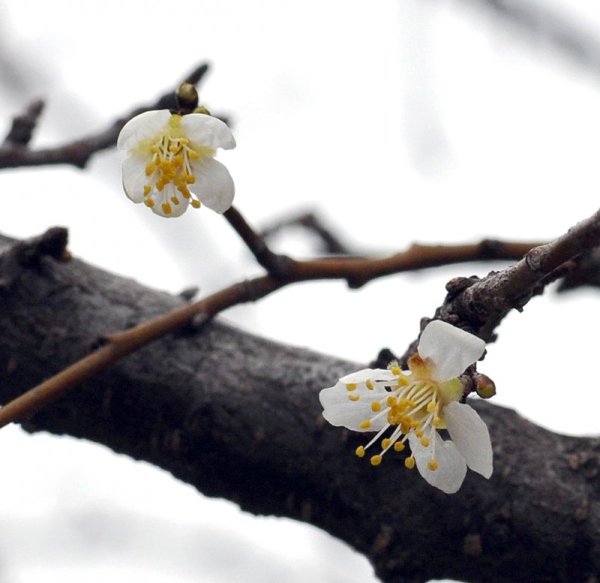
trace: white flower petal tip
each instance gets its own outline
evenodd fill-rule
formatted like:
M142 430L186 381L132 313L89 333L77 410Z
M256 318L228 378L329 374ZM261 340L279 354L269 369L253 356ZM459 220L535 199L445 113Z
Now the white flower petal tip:
M419 341L418 350L419 355L435 364L433 376L438 381L444 381L454 378L463 373L466 368L478 360L485 350L485 342L476 336L440 320L434 320L428 324L422 333Z
M203 204L215 212L222 213L232 206L235 190L233 180L225 166L213 159L217 148L230 149L235 147L235 140L230 130L224 122L209 115L197 113L183 115L172 114L167 110L145 112L131 119L121 130L117 144L118 148L127 151L127 157L123 163L123 186L126 194L134 203L144 203L156 214L165 217L178 217L189 207L198 208Z
M371 446L380 451L370 456L371 465L378 466L390 448L401 453L409 444L411 453L403 462L408 469L417 468L421 476L430 484L449 495L460 490L468 468L489 479L493 470L493 453L488 429L476 411L468 405L459 402L463 395L463 385L457 377L481 356L486 344L478 338L441 321L433 321L422 332L418 352L408 359L409 372L401 370L397 363L392 363L387 370L377 369L364 369L342 377L334 386L321 390L320 395L324 418L334 426L342 426L355 431L376 433L370 441L356 449L355 454L362 459ZM439 429L447 429L451 439L445 441L439 435Z

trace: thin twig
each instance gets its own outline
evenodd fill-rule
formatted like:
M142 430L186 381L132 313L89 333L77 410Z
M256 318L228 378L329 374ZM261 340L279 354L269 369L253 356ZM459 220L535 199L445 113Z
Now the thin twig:
M175 107L175 97L173 91L169 91L153 103L145 106L139 107L114 122L104 130L90 136L51 148L32 150L19 144L16 148L13 143L5 142L0 148L0 169L33 166L65 164L73 165L80 168L84 168L94 154L115 145L120 131L129 119L145 111L156 109L170 109ZM208 71L208 64L200 64L184 79L197 85ZM13 122L13 126L17 123L18 117ZM29 116L29 120L33 120L33 116ZM34 131L32 126L29 131Z
M262 237L268 239L280 232L291 227L299 226L315 234L320 240L323 246L323 253L337 255L357 255L357 253L346 244L328 227L323 222L314 212L305 212L273 223L262 230Z
M294 261L287 256L275 254L268 246L263 236L259 235L247 222L243 216L236 208L232 206L223 215L242 239L254 256L259 264L272 276L278 278L285 278L292 270Z

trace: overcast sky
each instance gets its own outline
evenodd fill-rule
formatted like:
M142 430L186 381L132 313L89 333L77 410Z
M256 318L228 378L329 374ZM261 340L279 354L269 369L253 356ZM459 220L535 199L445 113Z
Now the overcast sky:
M524 240L548 240L597 210L600 185L600 77L530 31L517 30L472 0L354 0L306 1L181 0L169 10L159 1L0 0L0 131L32 98L43 97L48 103L34 143L49 145L97 131L136 105L152 100L203 60L213 65L200 97L212 111L229 114L239 147L218 157L230 168L237 187L236 206L256 225L305 209L315 210L350 243L373 252L401 250L412 242L476 241L484 237ZM316 529L281 519L250 517L227 502L209 500L159 470L74 439L26 435L15 427L2 430L4 469L0 491L6 505L0 511L0 583L127 581L279 582L368 583L375 580L368 562ZM206 209L188 212L177 220L164 220L127 201L120 186L119 153L112 151L98 155L84 172L68 168L9 170L0 173L0 196L5 196L0 232L28 237L56 224L69 227L72 253L84 260L173 293L194 284L207 293L259 270L223 220ZM456 275L486 274L494 265L463 266L387 278L352 293L340 283L313 283L286 289L256 305L233 308L222 317L256 333L365 363L384 346L400 351L416 336L420 316L430 315L443 298L444 282ZM553 429L574 434L598 432L595 407L585 407L597 342L592 335L599 325L597 294L583 290L557 298L550 292L506 319L480 368L497 382L500 402ZM593 2L554 1L541 3L590 35L600 34L600 9ZM297 232L278 241L281 249L307 255L314 249ZM307 312L302 305L324 306Z

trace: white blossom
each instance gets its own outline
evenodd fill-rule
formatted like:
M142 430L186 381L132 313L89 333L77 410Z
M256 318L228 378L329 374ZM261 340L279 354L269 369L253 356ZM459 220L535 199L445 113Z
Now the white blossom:
M196 209L202 204L219 213L223 213L231 206L234 196L234 183L226 167L214 159L217 148L231 149L235 147L235 140L230 130L224 122L212 116L200 113L184 115L172 114L169 110L146 111L131 119L122 129L119 136L117 146L128 153L122 167L124 192L135 203L143 203L159 215L167 217L179 217L190 205Z
M466 474L467 467L489 479L493 470L493 455L489 433L484 422L472 407L460 402L463 392L462 384L457 377L482 356L486 344L475 336L437 319L429 323L421 335L417 352L408 359L409 371L402 371L395 363L387 369L364 369L341 378L337 385L321 390L320 395L324 418L331 424L362 432L373 431L377 432L367 445L357 447L355 454L363 458L367 449L379 442L380 451L370 457L371 465L378 466L387 450L403 451L408 443L412 454L404 459L405 466L410 469L416 467L425 480L446 493L455 493L460 487ZM439 429L447 429L450 439L444 440L439 433Z

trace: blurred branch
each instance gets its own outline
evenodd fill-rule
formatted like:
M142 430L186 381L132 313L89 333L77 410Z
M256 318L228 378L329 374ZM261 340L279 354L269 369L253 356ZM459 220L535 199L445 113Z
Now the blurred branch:
M324 254L345 255L358 255L333 232L333 230L325 225L319 216L312 212L306 212L288 218L284 218L269 225L262 230L262 235L267 241L279 233L295 227L300 227L316 235L322 244L322 250Z
M33 166L64 164L69 164L83 169L94 154L115 145L119 134L122 128L129 119L145 111L157 109L170 109L176 107L174 90L170 90L153 103L136 108L123 117L117 120L100 132L81 139L50 148L34 150L26 147L37 122L44 102L38 101L31 104L23 115L16 117L13 121L12 127L5 141L0 147L0 169ZM196 84L200 82L208 71L208 64L201 64L182 80ZM21 141L13 139L16 134L21 136ZM22 133L25 126L30 135Z
M316 393L359 365L264 340L214 321L206 326L163 338L122 360L117 366L88 378L80 390L54 403L23 424L28 431L48 431L92 440L129 456L155 464L208 495L228 498L252 513L286 516L313 524L342 539L369 558L382 581L414 583L443 578L490 583L570 582L590 580L600 569L600 440L556 435L527 422L509 410L483 403L473 403L490 428L495 451L495 472L489 482L470 472L460 492L450 497L427 485L420 477L392 459L377 470L353 456L357 436L323 423ZM108 329L126 329L132 322L187 309L181 298L157 292L73 260L66 263L44 255L38 239L36 256L0 295L0 401L6 402L91 352ZM538 275L562 259L569 244L565 241L529 256L529 268ZM0 238L0 246L7 254L16 243ZM575 228L574 240L581 240L586 225ZM323 325L322 314L314 314L319 324ZM517 273L508 268L507 280ZM575 242L568 253L577 252Z
M568 58L574 63L600 75L600 40L597 33L570 19L564 10L556 10L544 3L530 0L466 0L468 3L492 12L503 19L509 24L526 34L527 40L543 41L550 47Z

